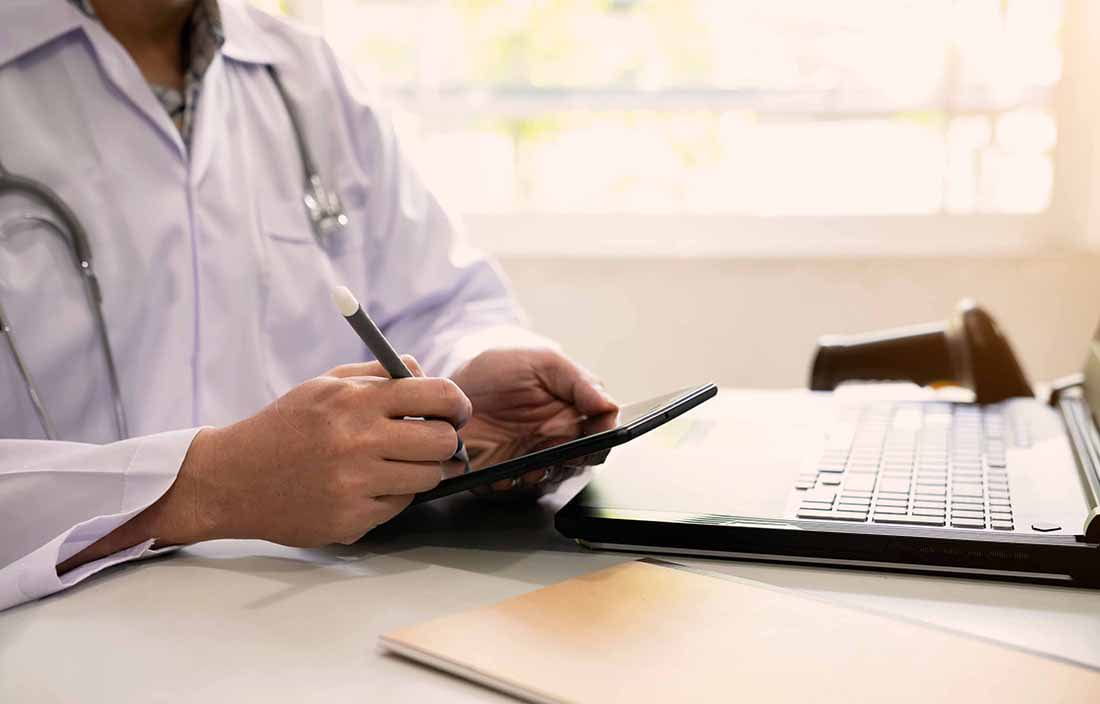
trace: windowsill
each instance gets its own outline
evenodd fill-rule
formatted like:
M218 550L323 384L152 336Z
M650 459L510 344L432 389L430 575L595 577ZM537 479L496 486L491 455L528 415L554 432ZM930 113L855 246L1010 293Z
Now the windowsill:
M1003 257L1058 256L1088 251L1087 247L1069 239L1050 236L1055 229L1050 215L954 215L847 217L767 217L716 215L562 214L518 214L465 216L465 224L473 243L499 257L514 258L854 258Z

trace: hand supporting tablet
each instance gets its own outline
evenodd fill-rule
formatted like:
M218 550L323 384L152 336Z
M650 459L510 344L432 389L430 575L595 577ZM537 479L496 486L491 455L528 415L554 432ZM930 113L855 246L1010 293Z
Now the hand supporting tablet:
M595 464L603 461L610 449L636 438L695 407L716 395L718 389L713 383L677 391L621 408L618 412L584 418L576 422L543 428L539 433L519 438L509 437L496 444L482 442L469 444L471 472L443 480L435 489L417 495L413 503L420 503L506 479L517 477L532 470L564 464Z

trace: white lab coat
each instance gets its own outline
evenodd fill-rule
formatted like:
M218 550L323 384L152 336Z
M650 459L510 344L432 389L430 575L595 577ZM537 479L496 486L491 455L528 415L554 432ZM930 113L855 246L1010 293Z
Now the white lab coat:
M344 282L354 290L398 349L416 355L429 373L448 374L463 361L489 347L540 341L521 327L520 315L498 270L460 238L454 222L413 171L373 99L336 61L322 39L234 1L221 0L227 42L205 76L190 152L121 44L64 0L4 0L0 5L0 162L10 171L49 184L81 218L91 241L133 439L116 443L103 357L70 255L47 230L22 230L0 242L0 300L64 443L45 441L12 357L0 348L0 609L57 591L115 563L148 554L146 543L57 577L55 566L134 516L169 489L197 428L246 418L293 386L334 366L370 356L328 300L333 286ZM297 109L321 176L342 198L351 223L341 240L326 250L316 244L304 208L302 167L288 116L264 65L275 65ZM27 198L0 195L0 221L43 210Z

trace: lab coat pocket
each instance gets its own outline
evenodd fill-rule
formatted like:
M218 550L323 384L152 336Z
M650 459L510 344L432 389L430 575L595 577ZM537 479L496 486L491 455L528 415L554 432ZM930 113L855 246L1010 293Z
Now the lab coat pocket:
M265 209L263 222L264 272L264 333L267 337L266 374L271 392L280 395L296 385L337 365L362 359L362 346L338 313L331 300L331 291L335 286L346 285L366 296L363 269L353 248L343 247L332 249L322 248L314 236L304 211L285 207Z
M339 191L344 212L349 222L343 229L324 236L317 235L303 202L280 200L277 206L265 208L263 214L264 229L269 237L277 240L291 242L314 242L335 262L348 255L353 255L363 249L365 241L363 234L366 230L365 223L367 215L365 208L366 197L365 188L359 183L352 182L343 185Z

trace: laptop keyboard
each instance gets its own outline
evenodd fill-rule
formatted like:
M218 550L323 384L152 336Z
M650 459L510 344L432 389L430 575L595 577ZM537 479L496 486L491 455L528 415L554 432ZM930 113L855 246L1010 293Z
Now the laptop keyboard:
M825 448L816 467L800 475L796 485L799 495L798 518L914 526L1001 530L1012 530L1014 526L1006 459L1007 435L1005 415L998 408L963 404L918 402L914 403L877 403L844 412L827 434ZM1021 445L1029 443L1027 428L1013 427L1011 436Z

